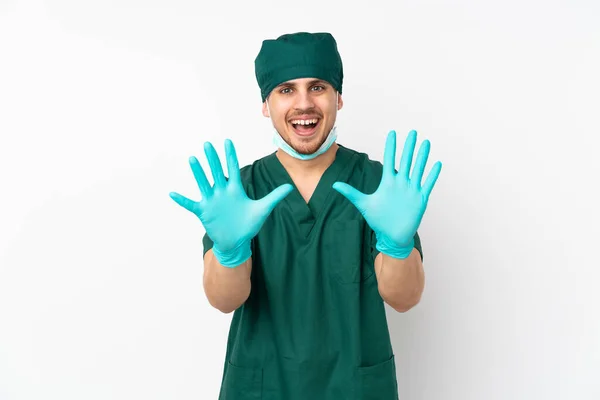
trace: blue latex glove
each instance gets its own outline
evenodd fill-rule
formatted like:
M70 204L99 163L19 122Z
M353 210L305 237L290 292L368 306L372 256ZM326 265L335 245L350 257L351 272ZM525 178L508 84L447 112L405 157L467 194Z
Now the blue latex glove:
M225 140L225 148L229 178L225 178L218 155L211 143L207 142L204 146L205 153L214 179L214 186L211 187L204 172L197 159L192 156L189 160L190 165L201 192L202 198L198 203L174 192L170 192L170 197L178 204L196 215L202 223L208 235L213 242L213 253L220 264L226 267L236 267L250 258L251 254L251 239L255 237L275 206L289 194L293 188L290 184L282 185L260 200L253 200L248 197L242 185L238 161L234 146L230 140Z
M416 141L417 133L413 130L408 134L403 151L398 172L395 168L396 140L396 131L391 131L387 136L384 158L382 178L378 188L372 195L367 195L342 182L334 183L333 188L346 197L357 208L376 235L377 241L376 247L380 252L392 257L401 259L408 258L414 247L414 237L420 224L427 206L429 197L441 170L441 162L436 162L423 185L421 183L430 149L430 142L426 139L420 147L413 172L409 176Z

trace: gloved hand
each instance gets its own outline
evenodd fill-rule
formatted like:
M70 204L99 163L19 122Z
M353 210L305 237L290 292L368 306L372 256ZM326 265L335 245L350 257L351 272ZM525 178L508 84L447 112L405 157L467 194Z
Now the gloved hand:
M213 243L213 253L220 264L226 267L236 267L251 257L251 239L256 236L265 221L277 204L288 195L293 188L290 184L283 184L261 199L255 200L248 198L241 181L239 165L234 146L230 140L225 140L225 148L229 178L225 178L218 155L210 142L205 143L204 148L214 180L214 186L211 187L202 168L195 157L190 157L189 162L202 196L201 200L197 202L191 200L175 192L170 192L170 197L178 204L196 215L200 220Z
M405 259L409 256L414 246L414 237L420 224L428 203L428 199L441 170L441 162L436 162L423 185L421 183L430 148L430 142L426 139L420 147L412 174L409 176L417 135L413 129L407 136L398 172L395 171L396 131L391 131L388 135L385 148L382 178L378 188L372 195L367 195L342 182L334 183L333 188L346 197L357 208L376 235L377 241L376 247L380 252L395 258Z

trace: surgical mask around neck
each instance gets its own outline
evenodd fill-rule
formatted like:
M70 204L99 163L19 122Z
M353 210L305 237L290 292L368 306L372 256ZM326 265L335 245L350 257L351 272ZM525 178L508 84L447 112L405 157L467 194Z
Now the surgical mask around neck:
M274 127L273 139L273 143L288 154L293 157L300 160L310 160L326 152L331 146L335 141L337 137L336 127L334 126L329 133L327 138L317 151L311 154L303 154L299 153L295 150L286 142L283 139L276 129Z
M336 126L333 126L324 142L317 151L311 154L300 154L289 145L281 136L273 125L273 142L276 146L284 151L291 156L297 159L302 160L309 160L313 159L327 151L337 139L337 130ZM267 100L266 104L270 116L271 115L269 107L268 100ZM336 93L336 105L337 101L339 93Z

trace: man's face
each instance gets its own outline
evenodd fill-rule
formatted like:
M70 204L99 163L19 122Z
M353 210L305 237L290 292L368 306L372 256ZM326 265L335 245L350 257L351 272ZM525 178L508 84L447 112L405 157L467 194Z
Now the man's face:
M310 154L318 150L326 139L335 122L337 113L343 106L341 95L336 99L337 91L327 81L311 78L302 78L285 82L274 88L263 105L263 115L272 119L274 126L284 140L295 150L301 154Z

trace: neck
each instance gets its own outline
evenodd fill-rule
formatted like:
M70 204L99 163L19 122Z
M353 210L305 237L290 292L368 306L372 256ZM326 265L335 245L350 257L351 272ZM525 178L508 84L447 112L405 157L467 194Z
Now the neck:
M337 143L334 142L326 152L310 160L300 160L291 156L281 149L277 149L276 156L287 171L292 174L296 173L309 174L321 174L332 164L335 159L337 151L339 147Z

